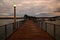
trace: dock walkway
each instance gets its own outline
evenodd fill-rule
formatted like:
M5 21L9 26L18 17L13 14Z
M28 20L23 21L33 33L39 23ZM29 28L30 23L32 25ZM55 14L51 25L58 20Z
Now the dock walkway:
M53 39L48 33L43 30L35 23L31 20L27 20L22 26L23 27L21 27L14 33L6 40L53 40Z

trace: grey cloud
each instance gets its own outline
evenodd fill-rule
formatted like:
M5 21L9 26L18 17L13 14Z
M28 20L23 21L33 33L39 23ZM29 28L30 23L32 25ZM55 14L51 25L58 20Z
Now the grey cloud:
M50 13L50 10L44 7L45 8L41 7L39 8L37 7L31 7L30 9L20 10L18 14L20 13L21 14L26 14L31 15L35 15L35 13L41 12L39 13L43 12L47 12Z
M35 16L39 17L53 17L54 15L50 13L39 13L41 14Z
M5 1L7 0L0 0L0 17L1 15L4 16L1 14L6 13L7 13L11 16L13 16L13 5L11 4L15 3L18 4L22 4L22 6L17 6L17 16L21 15L19 16L21 16L25 14L32 15L34 15L39 12L39 13L46 12L47 13L48 11L48 13L52 12L52 8L51 10L47 5L47 3L42 5L43 4L37 5L39 6L34 6L34 4L23 4L23 1L35 1L33 0L10 0L10 4L8 1L9 0ZM31 8L26 8L29 7ZM50 5L51 5L51 4L50 3Z

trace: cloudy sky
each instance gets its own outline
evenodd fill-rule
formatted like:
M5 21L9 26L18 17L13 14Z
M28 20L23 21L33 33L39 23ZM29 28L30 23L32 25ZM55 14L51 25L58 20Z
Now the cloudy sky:
M13 4L14 4L18 5L16 7L17 11L16 9L17 13L16 11L18 17L19 16L23 16L25 14L34 16L39 15L42 13L48 13L53 15L51 16L56 15L60 15L59 13L57 14L54 13L54 10L59 7L60 7L60 1L58 0L0 0L0 16L13 16L14 11L13 8Z

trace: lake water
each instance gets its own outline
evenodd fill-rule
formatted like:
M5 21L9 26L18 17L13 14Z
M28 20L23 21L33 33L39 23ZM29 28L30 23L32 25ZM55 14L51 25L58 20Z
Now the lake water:
M7 25L7 34L7 38L13 31L13 25L9 23L13 23L14 21L14 19L0 19L0 40L4 40L5 38L5 26L3 25ZM52 36L54 36L54 25L52 24L47 24L47 32ZM55 34L56 38L55 36L56 40L60 40L60 25L56 25L55 29L56 27L55 32ZM59 24L60 22L60 21L46 21L49 23ZM42 28L45 30L45 23ZM22 19L17 19L17 21L20 21L24 19ZM8 25L6 24L10 24ZM19 25L20 25L20 24L19 23Z
M14 19L0 19L0 26L12 23L14 22ZM16 21L20 21L24 19L16 19Z
M45 23L44 22L43 24L43 28L45 31L45 24L46 22L47 24L47 31L50 35L54 37L54 33L55 35L55 39L58 40L60 40L60 20L55 20L57 21L45 21ZM54 26L55 28L55 34L54 32Z
M5 36L5 33L7 34L7 37L12 34L11 33L13 33L13 24L12 23L14 22L14 19L0 19L0 40L5 40L5 38L6 36ZM22 21L23 19L16 19L16 21ZM5 29L5 25L6 25L6 29ZM16 29L18 26L16 26ZM7 31L5 32L5 31ZM20 25L20 24L19 25ZM7 32L7 33L6 32Z

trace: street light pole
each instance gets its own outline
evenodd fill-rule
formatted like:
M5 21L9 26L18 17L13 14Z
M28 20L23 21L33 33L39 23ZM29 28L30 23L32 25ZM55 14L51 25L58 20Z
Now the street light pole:
M16 5L14 3L14 24L16 21Z
M14 25L13 30L17 29L16 28L16 5L14 3L13 7L14 5Z

